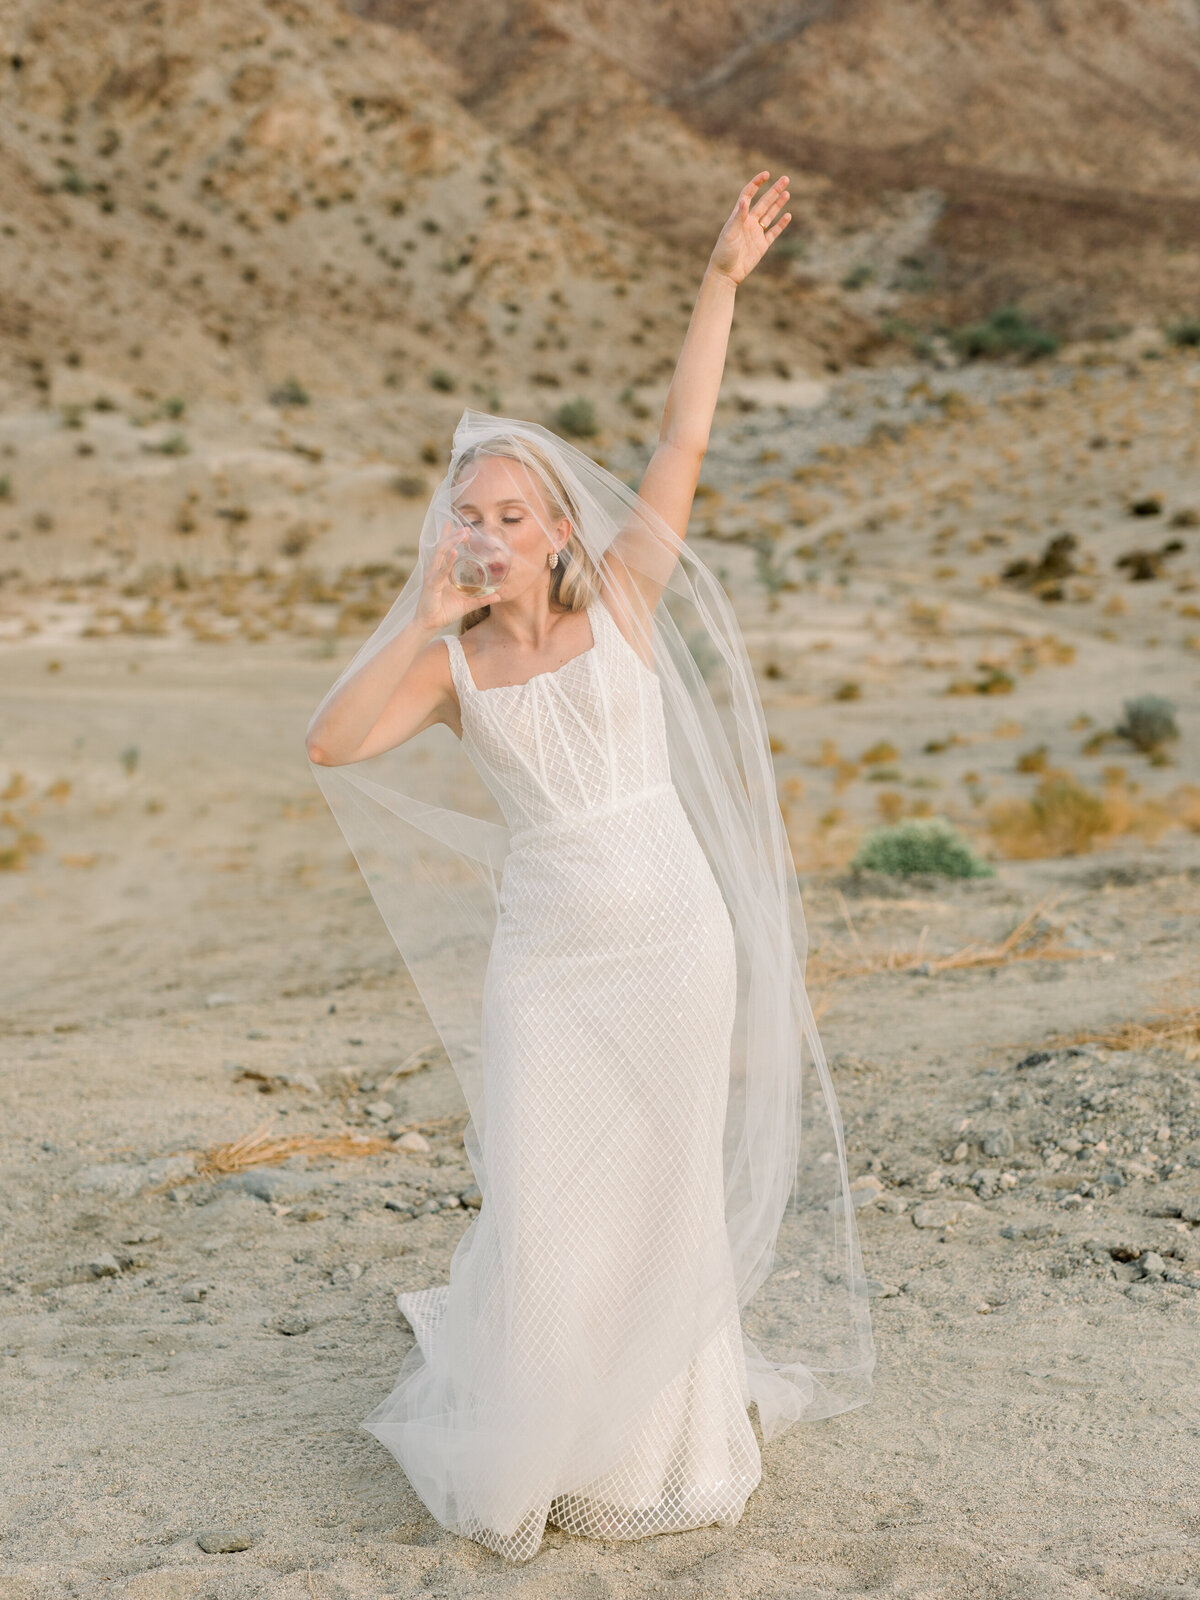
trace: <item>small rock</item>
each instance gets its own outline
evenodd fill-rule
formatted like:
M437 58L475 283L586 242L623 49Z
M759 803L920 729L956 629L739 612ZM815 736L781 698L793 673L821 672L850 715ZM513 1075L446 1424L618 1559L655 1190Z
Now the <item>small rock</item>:
M965 1160L969 1152L969 1145L964 1141L960 1141L955 1147L952 1154L952 1160L957 1163Z
M418 1206L416 1212L417 1215L430 1215L438 1212L441 1208L439 1201L433 1198L430 1198Z
M1036 1222L1027 1224L1010 1224L1000 1228L1000 1235L1006 1239L1039 1240L1057 1236L1059 1229L1052 1222Z
M1016 1172L1008 1171L1003 1171L999 1177L998 1184L1001 1189L1008 1190L1017 1187L1020 1178Z
M1133 1282L1126 1286L1124 1292L1129 1299L1145 1303L1158 1300L1160 1296L1160 1289L1152 1282Z
M378 1121L386 1121L392 1117L395 1109L391 1102L381 1099L369 1103L364 1108L367 1116Z
M1166 1264L1162 1256L1156 1252L1147 1251L1140 1258L1138 1264L1145 1276L1161 1277L1166 1272Z
M331 1271L330 1276L331 1282L335 1285L344 1285L358 1280L362 1275L364 1269L360 1263L352 1261L336 1265Z
M472 1184L460 1192L459 1197L463 1205L470 1208L477 1209L481 1208L482 1196L477 1184Z
M439 1205L442 1209L452 1209L460 1207L461 1203L459 1195L455 1193L445 1193L437 1197Z
M239 1190L270 1203L283 1202L308 1194L321 1183L318 1178L303 1175L299 1172L267 1168L256 1168L230 1175L222 1181L225 1188Z
M982 1146L984 1154L991 1157L1004 1157L1012 1154L1014 1149L1014 1139L1011 1131L1006 1125L997 1125L985 1131Z
M249 1549L254 1541L249 1535L231 1530L204 1531L197 1535L197 1543L207 1553L231 1553Z
M320 1085L313 1074L303 1071L285 1071L277 1075L278 1082L283 1085L316 1095L321 1093Z
M415 1214L414 1208L409 1203L393 1199L389 1199L384 1202L385 1208L399 1215L406 1220L411 1220Z
M1083 1147L1081 1140L1072 1135L1068 1135L1058 1140L1057 1143L1059 1149L1069 1154L1077 1154Z
M206 996L204 1002L205 1006L210 1008L228 1005L237 1004L237 997L233 994L222 992L215 992Z
M884 1195L877 1202L878 1209L886 1213L894 1215L900 1215L906 1210L908 1202L900 1196Z
M119 1199L134 1197L149 1187L195 1175L195 1158L189 1155L173 1155L139 1163L109 1163L87 1167L75 1177L75 1188L82 1193L103 1195Z
M298 1313L292 1312L282 1314L276 1321L274 1325L278 1332L287 1336L296 1336L309 1331L310 1324L305 1317Z
M917 1206L912 1213L912 1219L915 1226L922 1229L940 1228L953 1225L967 1215L977 1212L980 1208L968 1202L961 1202L949 1199L926 1202Z
M891 1298L899 1295L900 1291L898 1286L870 1278L866 1282L868 1298Z
M1180 1217L1185 1221L1192 1224L1200 1223L1200 1195L1184 1199L1180 1206Z
M876 1174L866 1174L851 1180L849 1187L852 1193L870 1190L877 1194L881 1193L884 1187L883 1181Z
M106 1253L94 1258L88 1262L88 1268L96 1278L117 1276L120 1272L120 1266L115 1256Z
M181 1292L181 1299L186 1302L197 1303L206 1299L211 1286L205 1282L197 1280L185 1285Z
M940 1169L935 1168L928 1173L922 1181L921 1187L927 1193L936 1191L941 1186L944 1175Z
M427 1153L431 1148L428 1140L416 1130L411 1130L402 1134L395 1142L395 1148L415 1153Z

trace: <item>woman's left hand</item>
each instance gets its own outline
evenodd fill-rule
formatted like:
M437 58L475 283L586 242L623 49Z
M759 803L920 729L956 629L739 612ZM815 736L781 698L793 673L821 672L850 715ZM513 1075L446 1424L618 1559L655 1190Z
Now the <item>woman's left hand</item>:
M791 212L779 218L779 213L789 198L786 175L779 179L757 199L753 200L754 192L770 173L764 170L746 184L712 251L709 263L710 269L724 274L736 284L740 284L791 220Z

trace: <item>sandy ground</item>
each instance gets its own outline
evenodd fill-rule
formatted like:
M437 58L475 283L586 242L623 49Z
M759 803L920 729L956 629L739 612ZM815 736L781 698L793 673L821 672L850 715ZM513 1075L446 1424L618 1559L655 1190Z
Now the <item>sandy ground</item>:
M806 890L813 987L846 1123L878 1338L877 1396L855 1414L793 1429L764 1448L764 1476L740 1524L622 1545L549 1534L535 1562L517 1569L434 1524L393 1460L357 1423L389 1388L411 1338L393 1294L443 1280L471 1198L457 1086L405 971L308 771L301 741L309 712L370 622L272 628L216 646L174 621L85 637L96 595L132 616L152 601L98 585L74 600L49 584L6 586L0 781L11 870L0 873L4 1114L0 1336L6 1416L0 1544L2 1598L541 1597L878 1595L1029 1600L1200 1596L1200 1077L1197 1033L1062 1042L1194 1003L1200 834L1187 825L1186 787L1198 780L1195 531L1182 519L1166 577L1135 584L1112 565L1123 549L1148 542L1128 498L1161 491L1156 547L1171 515L1200 502L1192 437L1198 373L1180 360L1157 376L1102 373L1111 442L1102 447L1074 375L997 374L987 395L966 393L974 374L933 380L967 406L905 397L913 375L845 376L807 421L751 413L716 436L698 509L707 555L727 570L758 666ZM1129 826L1073 855L1006 857L981 823L992 803L1036 792L1039 744L1094 792L1121 793ZM995 860L996 876L961 883L854 877L846 858L890 791L900 810L948 809ZM193 1176L194 1153L266 1125L279 1135L423 1129L429 1148L306 1159L212 1180ZM996 580L1002 562L1037 552L1069 515L1095 562L1055 604ZM747 504L773 516L763 483L797 468L843 476L789 480L779 496L812 496L767 536L799 545L782 584L757 580ZM1182 731L1161 766L1110 734L1126 694L1169 693ZM999 943L1040 905L1043 918L1008 959L945 968L953 952ZM1012 680L1002 695L950 686L987 680L989 651Z

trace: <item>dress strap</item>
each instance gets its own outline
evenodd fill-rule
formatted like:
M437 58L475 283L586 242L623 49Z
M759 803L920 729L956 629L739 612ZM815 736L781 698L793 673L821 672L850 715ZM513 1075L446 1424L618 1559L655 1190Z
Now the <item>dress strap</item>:
M443 636L447 646L451 673L461 708L469 690L474 687L472 678L466 664L460 638L455 633L448 633Z

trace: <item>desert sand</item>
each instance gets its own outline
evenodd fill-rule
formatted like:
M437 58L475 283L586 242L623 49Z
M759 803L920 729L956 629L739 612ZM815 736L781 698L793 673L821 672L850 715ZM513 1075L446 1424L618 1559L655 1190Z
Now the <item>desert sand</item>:
M1200 1594L1195 1395L1200 1375L1200 1097L1195 932L1200 876L1195 427L1200 365L1148 336L1126 349L1082 349L1042 368L849 372L783 402L729 389L706 464L693 537L734 593L760 678L808 913L810 984L843 1109L880 1355L872 1404L772 1440L742 1523L626 1545L549 1534L535 1562L517 1569L434 1524L392 1458L356 1424L390 1385L411 1338L394 1293L442 1280L473 1200L458 1088L418 998L306 766L306 717L412 559L413 518L382 540L367 513L347 515L341 567L261 552L260 571L177 584L161 560L140 582L84 581L87 552L58 547L63 576L12 580L3 589L3 791L4 1249L0 1278L6 1417L0 1595L42 1597L727 1596L1161 1597ZM855 845L882 816L947 813L995 868L994 877L901 879L848 869ZM1125 697L1146 692L1173 700L1181 736L1150 756L1114 733ZM1057 600L998 574L1064 530L1078 536ZM1064 772L1101 806L1043 838L1029 805L1048 773ZM63 438L35 415L8 413L3 434L44 450L47 483ZM236 438L195 428L208 459L272 448L253 417ZM229 1149L256 1137L302 1141L280 1165ZM1142 580L1119 557L1182 542ZM636 451L616 440L610 460L635 468ZM275 494L269 465L245 492Z
M675 7L411 0L211 0L202 6L16 2L0 18L0 1071L0 1351L6 1447L0 1459L0 1600L675 1600L890 1596L918 1600L1200 1600L1200 973L1200 210L1193 134L1200 31L1189 7L1134 1L778 7L774 0ZM390 1389L412 1337L394 1295L441 1281L478 1195L460 1138L465 1112L449 1063L304 758L309 713L412 570L422 515L464 405L557 426L633 484L646 464L707 251L741 184L757 170L790 174L796 220L740 291L725 380L688 535L734 597L759 683L808 924L808 980L844 1116L879 1355L872 1403L773 1439L741 1523L623 1545L550 1533L535 1561L518 1569L438 1527L361 1419ZM942 815L993 870L969 879L854 871L855 852L880 824ZM1167 701L1148 722L1126 702Z

